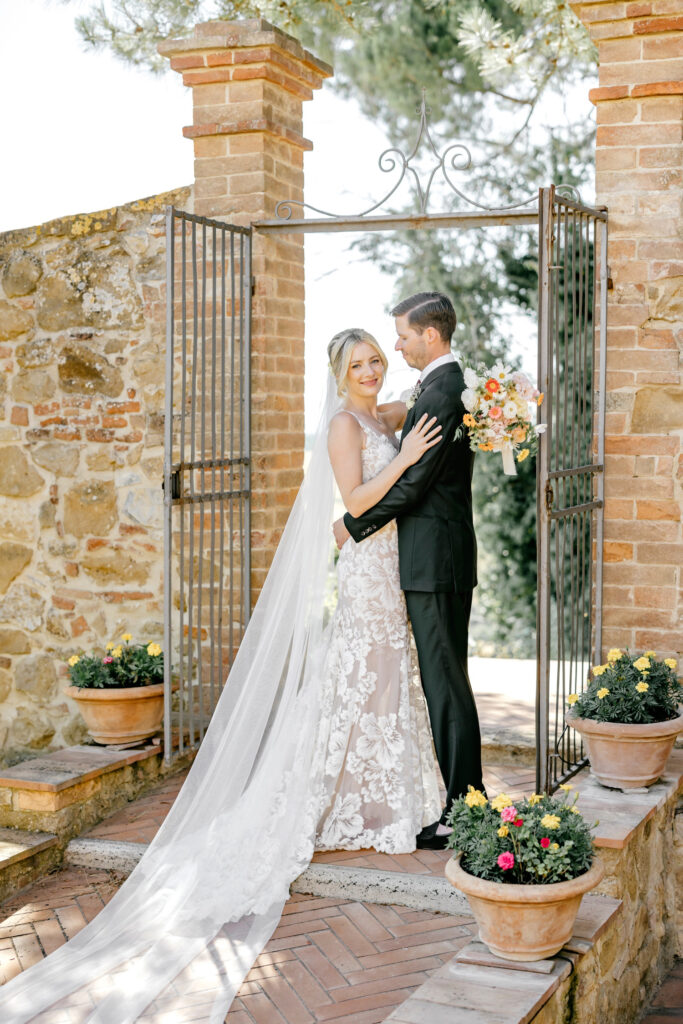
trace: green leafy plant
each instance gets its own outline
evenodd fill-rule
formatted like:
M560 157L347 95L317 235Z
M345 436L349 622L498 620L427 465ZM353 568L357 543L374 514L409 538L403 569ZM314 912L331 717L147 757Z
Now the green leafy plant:
M683 689L676 675L677 662L672 658L658 660L654 651L648 651L636 658L628 652L616 648L609 651L606 664L593 666L587 688L582 694L570 694L568 700L572 713L576 716L597 721L627 724L642 724L667 721L677 717L679 704L683 701Z
M594 850L590 827L581 815L577 806L578 792L570 802L571 784L564 784L560 796L534 794L517 802L503 792L489 802L483 793L469 786L467 794L453 802L448 823L454 828L448 842L449 848L462 852L461 867L470 874L491 881L519 884L544 884L570 880L586 872L591 866Z
M106 652L103 656L93 653L89 655L73 655L68 661L70 682L74 686L80 688L109 688L143 686L163 682L164 672L164 660L161 646L154 642L147 644L131 644L132 636L126 633L121 637L122 643L117 645L110 641L106 646Z

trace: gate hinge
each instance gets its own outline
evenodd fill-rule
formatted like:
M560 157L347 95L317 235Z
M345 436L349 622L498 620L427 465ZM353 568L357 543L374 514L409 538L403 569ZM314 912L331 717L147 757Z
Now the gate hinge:
M181 498L181 485L180 470L176 470L171 473L170 481L171 479L171 499L174 500ZM165 491L165 481L162 479L162 490Z
M256 293L256 277L252 275L251 282L251 292L252 298Z
M608 264L607 268L607 277L606 284L607 290L613 290L614 286L613 279L611 275L611 268Z
M552 485L550 481L546 481L545 490L545 502L546 512L551 512L554 500L554 493Z

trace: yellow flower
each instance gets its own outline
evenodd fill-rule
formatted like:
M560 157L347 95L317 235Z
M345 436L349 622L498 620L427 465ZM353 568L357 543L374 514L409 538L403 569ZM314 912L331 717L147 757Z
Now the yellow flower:
M650 667L650 660L646 657L642 657L633 662L634 667L641 671L648 670Z
M146 649L148 654L154 657L159 656L162 652L161 646L157 643L152 642L148 645Z
M513 802L512 798L505 793L501 793L491 801L491 807L496 811L500 811L506 807L511 806Z
M655 658L656 658L656 652L651 650L649 651L644 652L644 657Z
M677 661L672 658L668 658L664 660L664 664L669 668L673 670L677 668Z
M575 788L573 784L560 784L559 788L565 791L569 791Z
M108 651L112 650L115 646L115 644L111 641L106 644L105 649Z
M542 403L544 399L544 393L540 393L537 400L537 404L539 407Z
M602 700L605 697L610 693L609 689L605 687L603 687L597 691L597 697Z
M528 457L530 452L528 448L524 448L518 453L517 457L517 461L520 462L524 461Z
M534 793L529 796L528 800L529 806L533 806L542 801L543 797L541 794Z
M559 828L561 819L558 815L550 814L545 814L541 820L541 824L543 828L551 829L551 830Z
M641 681L635 687L638 692L642 693L647 692L649 688L649 684L645 682Z
M568 694L567 700L570 705L574 704L580 699L579 694L573 693L569 695Z
M578 807L574 806L573 805L570 809L571 813L576 814L580 814Z
M610 649L607 656L608 662L614 662L620 660L623 656L623 652L619 649Z
M507 837L509 833L509 829L507 825L501 825L497 831L497 835L502 838Z
M68 664L72 667L76 665L80 661L80 657L76 655L74 655L68 659Z
M465 801L468 807L484 806L488 803L487 799L482 792L469 785L468 788L468 792L465 796Z
M557 851L559 848L559 844L556 842L555 842L551 844L550 849L554 851Z
M117 659L122 656L122 649L121 645L116 646L118 647L113 648L111 652L112 656Z
M132 635L129 633L125 633L121 635L121 640L126 643L130 642L132 639Z
M466 427L471 428L476 426L476 421L470 413L466 413L463 418L463 422Z
M606 671L609 666L607 665L596 665L598 666L593 666L592 671L593 676L600 676Z

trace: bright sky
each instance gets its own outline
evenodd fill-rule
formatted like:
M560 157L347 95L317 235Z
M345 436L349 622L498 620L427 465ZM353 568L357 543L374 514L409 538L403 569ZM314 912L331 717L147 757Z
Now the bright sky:
M105 53L86 50L73 25L75 14L88 8L91 0L78 0L67 5L51 0L24 0L0 5L0 64L2 75L4 155L0 193L0 231L41 223L52 218L109 207L192 183L192 143L182 137L182 126L191 123L191 99L178 74L156 76L130 68ZM306 237L306 396L307 430L314 430L326 372L326 345L331 336L345 327L360 325L375 335L391 357L387 394L398 394L414 382L415 375L393 351L393 322L387 313L393 299L392 281L348 249L355 235L327 234ZM388 178L377 169L377 157L389 145L379 128L361 116L354 103L337 98L327 84L305 107L305 134L315 142L315 152L305 155L306 197L311 204L338 213L358 213L388 190ZM513 328L522 349L528 352L527 368L534 370L534 330L528 322Z

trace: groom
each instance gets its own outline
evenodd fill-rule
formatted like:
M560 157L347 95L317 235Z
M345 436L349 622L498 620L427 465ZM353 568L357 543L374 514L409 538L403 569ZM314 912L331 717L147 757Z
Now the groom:
M472 518L471 480L474 457L464 430L455 439L465 411L460 397L465 386L462 371L451 352L451 339L457 321L450 299L437 292L423 292L403 300L392 310L398 336L395 346L408 364L421 372L402 432L402 439L424 412L437 417L444 439L413 464L379 502L356 519L348 513L335 523L335 537L340 548L350 535L358 543L395 518L398 531L400 579L416 643L423 688L427 702L438 761L447 790L446 807L441 818L442 825L454 799L466 792L469 784L483 791L479 721L467 671L468 628L473 589L476 584L476 543ZM417 836L417 848L442 849L446 842L437 821Z

